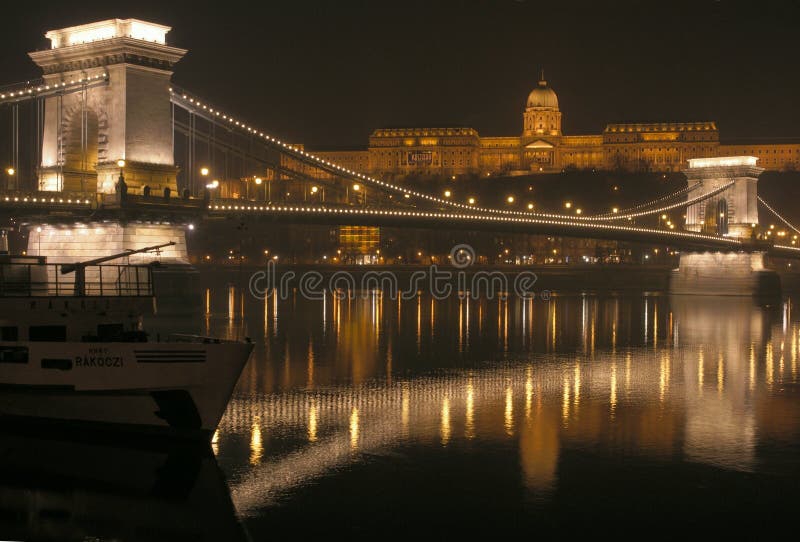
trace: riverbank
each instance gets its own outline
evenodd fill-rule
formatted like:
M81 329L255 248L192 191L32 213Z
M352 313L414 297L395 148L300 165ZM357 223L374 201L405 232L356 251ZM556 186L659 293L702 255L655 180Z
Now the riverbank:
M276 284L283 280L291 288L298 287L302 276L314 275L321 277L325 284L335 283L345 285L349 279L361 286L366 281L394 277L401 290L416 280L420 288L428 288L432 277L438 277L439 284L459 285L460 280L472 285L477 281L502 276L511 284L521 276L534 280L531 285L537 291L581 292L602 291L667 291L672 265L587 265L497 266L472 266L460 269L448 265L435 267L422 265L380 266L283 265L279 263L269 267L274 271ZM197 267L204 279L217 283L222 279L234 284L246 284L255 273L265 271L266 266L201 264Z

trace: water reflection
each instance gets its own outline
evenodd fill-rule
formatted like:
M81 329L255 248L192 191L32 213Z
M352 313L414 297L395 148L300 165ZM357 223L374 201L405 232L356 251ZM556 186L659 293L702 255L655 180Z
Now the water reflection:
M438 302L422 295L408 301L391 301L374 294L365 299L289 300L246 301L237 333L253 337L259 345L257 356L248 366L220 427L216 453L232 477L232 498L243 517L256 517L275 504L333 475L346 487L352 470L373 458L403 450L423 450L425 457L481 455L486 471L502 470L510 460L518 467L517 481L527 494L547 501L581 468L574 455L655 461L664 466L665 477L682 475L691 465L727 471L757 473L786 469L785 457L797 452L800 415L797 391L797 344L800 328L788 302L782 306L761 306L749 299L711 299L658 296L554 297L549 301L452 299ZM223 299L212 299L211 325L228 325ZM465 484L478 477L473 470L458 471ZM281 329L277 330L277 317L267 322L266 314L281 314ZM592 479L587 481L574 491L591 491Z
M35 437L3 432L0 437L0 538L7 540L143 540L162 541L189 540L219 540L244 541L248 539L236 517L227 486L211 450L174 447L145 448L84 441Z

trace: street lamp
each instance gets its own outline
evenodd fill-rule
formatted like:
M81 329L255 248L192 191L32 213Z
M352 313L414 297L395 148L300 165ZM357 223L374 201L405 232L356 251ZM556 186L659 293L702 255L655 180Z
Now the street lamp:
M566 201L564 204L564 205L566 209L570 209L572 207L572 203L570 201Z
M352 185L352 188L354 192L358 192L362 191L362 187L360 184L356 183ZM363 203L366 204L366 188L364 188L364 194ZM349 193L348 191L347 197L347 201L348 205L350 202Z
M209 192L209 197L211 193L210 191L217 189L219 186L219 181L215 179L211 182L206 184L205 187Z
M204 176L204 177L209 175L209 168L205 167L202 167L200 170L201 175Z
M527 206L528 210L533 210L534 208L534 204L532 203L528 203Z
M14 176L16 174L16 170L12 167L7 167L6 172L9 178L7 181L6 186L7 191L8 190L10 183L11 185L11 180L10 178Z
M450 190L445 190L444 193L444 197L446 198L450 198L452 194Z
M506 203L513 204L515 200L515 199L513 195L509 195L506 200L508 202Z
M468 198L468 202L470 205L474 205L476 203L476 199L474 197L470 197Z
M117 186L117 190L121 199L125 199L127 192L127 187L124 178L124 168L126 164L125 159L118 159L117 162L118 167L120 168L118 181Z

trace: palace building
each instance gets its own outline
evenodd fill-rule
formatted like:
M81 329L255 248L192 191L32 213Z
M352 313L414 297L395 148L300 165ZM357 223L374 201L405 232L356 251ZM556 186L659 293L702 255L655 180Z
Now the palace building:
M314 151L320 156L330 161L360 172L386 176L428 175L443 176L472 175L516 175L557 172L569 169L595 169L639 171L679 171L685 169L688 160L693 158L728 155L746 155L759 157L759 166L772 170L800 169L800 142L782 143L727 144L720 142L719 129L714 121L688 122L624 123L607 125L600 135L566 135L562 133L562 115L556 93L542 77L529 95L523 113L522 133L518 136L482 137L474 128L379 128L371 134L367 150L339 151Z

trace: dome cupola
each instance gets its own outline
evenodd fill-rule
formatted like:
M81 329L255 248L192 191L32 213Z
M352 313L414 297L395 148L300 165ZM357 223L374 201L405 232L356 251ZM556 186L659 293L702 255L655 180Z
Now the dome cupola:
M527 108L546 108L554 110L558 110L558 101L557 96L553 89L549 87L546 80L542 77L539 81L537 87L533 89L529 95L527 102Z
M542 72L537 85L529 94L523 116L523 136L531 137L548 136L561 136L561 114L556 93L547 83Z

